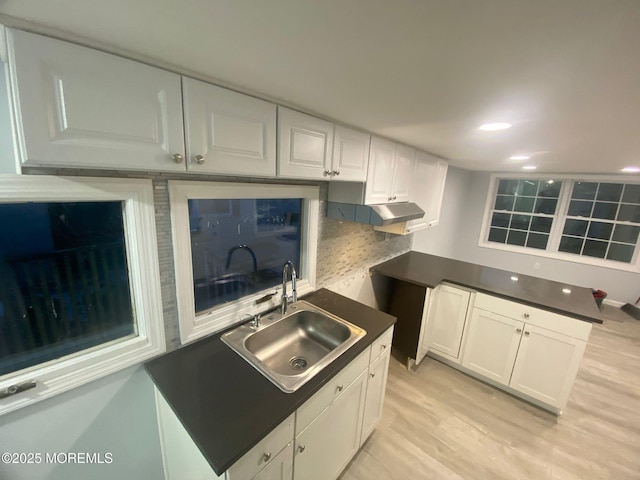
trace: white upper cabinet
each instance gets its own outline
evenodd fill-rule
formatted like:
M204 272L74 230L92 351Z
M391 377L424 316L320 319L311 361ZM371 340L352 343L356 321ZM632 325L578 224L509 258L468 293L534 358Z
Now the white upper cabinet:
M413 174L410 181L410 192L409 199L424 210L425 214L423 218L410 221L406 226L413 232L425 228L434 226L438 224L440 215L448 166L446 162L438 158L423 152L417 150L413 170Z
M369 164L365 195L365 204L375 204L399 202L406 202L409 198L409 187L411 180L415 158L415 152L413 148L401 145L376 137L372 137L369 159Z
M21 163L25 165L168 171L184 171L184 142L180 77L175 74L109 54L73 44L21 31L11 30L8 39L11 86L16 119L18 143Z
M218 174L231 174L261 176L276 176L276 105L271 103L196 80L184 77L183 84L185 127L187 144L187 170L195 172L204 172Z
M335 129L332 166L331 173L331 180L362 182L366 182L371 137L369 134L338 125L336 125Z
M324 120L282 107L278 107L278 132L279 143L278 176L285 177L324 180L330 180L333 146L333 135L334 125Z

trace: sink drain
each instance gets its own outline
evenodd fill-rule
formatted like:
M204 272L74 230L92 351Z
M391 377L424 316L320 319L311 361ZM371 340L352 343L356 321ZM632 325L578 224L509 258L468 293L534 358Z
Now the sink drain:
M296 370L302 370L306 368L308 364L308 360L302 357L293 357L290 361L289 363L292 368Z

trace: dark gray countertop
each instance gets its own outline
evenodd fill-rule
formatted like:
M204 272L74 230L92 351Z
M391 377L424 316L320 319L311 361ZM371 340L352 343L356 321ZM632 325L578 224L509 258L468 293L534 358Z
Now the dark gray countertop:
M296 392L286 395L219 339L222 332L197 341L146 363L145 367L157 387L216 473L220 475L306 401L330 379L366 348L395 322L395 317L371 308L325 289L320 289L303 299L366 330L367 335L325 368Z
M517 273L432 255L412 251L371 268L374 272L389 277L426 287L434 287L444 281L467 287L476 290L589 322L603 323L602 317L593 297L591 289L529 276ZM572 293L564 293L563 290L568 288ZM511 279L517 276L517 282Z

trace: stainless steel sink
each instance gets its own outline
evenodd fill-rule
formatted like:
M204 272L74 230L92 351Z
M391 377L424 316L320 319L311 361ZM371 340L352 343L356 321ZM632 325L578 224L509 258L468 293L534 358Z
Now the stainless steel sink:
M257 329L247 323L224 334L222 340L283 391L289 393L294 392L365 335L366 331L303 300L290 305L287 314L272 313L261 320L261 324Z

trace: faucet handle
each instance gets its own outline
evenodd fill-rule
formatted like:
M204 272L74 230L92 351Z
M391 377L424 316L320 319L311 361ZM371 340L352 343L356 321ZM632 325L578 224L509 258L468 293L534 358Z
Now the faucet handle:
M243 315L243 321L247 321L248 319L248 325L252 328L256 329L260 327L261 314L259 313L254 315L248 314Z

